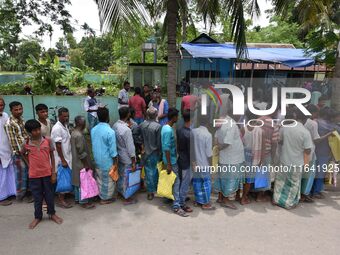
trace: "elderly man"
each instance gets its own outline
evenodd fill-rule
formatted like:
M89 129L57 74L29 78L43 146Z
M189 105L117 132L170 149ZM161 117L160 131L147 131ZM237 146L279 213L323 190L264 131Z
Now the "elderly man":
M157 109L151 106L147 111L147 120L140 124L139 128L143 141L144 147L143 149L144 153L143 157L145 166L144 164L146 178L147 192L148 194L146 199L151 200L154 198L154 194L157 190L158 178L158 173L157 164L159 160L160 156L161 148L161 125L156 122L157 113Z
M108 123L109 123L109 110L106 108L99 108L97 113L99 122L91 131L92 150L96 166L97 179L97 183L99 187L99 196L101 200L100 204L102 205L111 203L115 200L113 199L115 188L115 184L109 174L110 170L114 165L118 166L117 155L116 137L114 129L113 131Z
M0 138L1 142L0 147L0 205L5 206L12 204L12 203L8 198L16 195L15 174L15 170L12 161L12 153L10 144L4 127L9 117L4 111L5 103L4 99L0 96Z
M21 202L27 194L28 182L28 168L26 163L20 152L21 152L21 146L24 144L28 137L28 135L24 127L25 123L22 117L23 113L23 108L21 103L14 101L9 104L11 115L7 120L5 125L5 129L8 136L9 142L12 150L13 156L14 167L16 172L16 178L17 200ZM33 202L32 197L28 198L28 202Z
M58 121L53 127L51 133L51 138L56 146L55 158L56 168L57 169L59 164L66 168L68 167L71 168L72 166L72 159L71 144L71 140L70 142L71 136L68 127L69 117L69 113L68 109L63 107L58 110ZM59 194L59 198L58 205L59 206L66 209L73 206L65 201L65 194Z

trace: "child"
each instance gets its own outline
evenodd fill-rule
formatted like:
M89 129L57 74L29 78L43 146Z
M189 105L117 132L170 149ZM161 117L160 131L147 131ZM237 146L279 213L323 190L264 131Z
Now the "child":
M45 137L50 137L51 135L51 125L50 121L48 117L48 107L44 104L39 104L35 106L36 113L38 116L38 121L40 122L41 126L41 135Z
M42 204L44 198L47 204L47 211L49 218L58 224L62 224L63 220L55 214L54 203L54 193L52 187L52 183L55 183L56 179L55 166L55 161L53 153L54 149L51 140L42 136L41 133L41 124L36 120L30 120L25 123L25 128L29 135L29 137L22 147L22 155L25 155L29 165L29 184L34 198L35 218L28 227L33 230L42 220L43 213L42 212Z

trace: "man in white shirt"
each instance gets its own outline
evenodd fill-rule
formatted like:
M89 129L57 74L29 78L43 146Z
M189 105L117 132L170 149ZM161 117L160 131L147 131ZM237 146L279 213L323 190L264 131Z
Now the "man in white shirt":
M65 168L71 168L72 164L71 140L71 136L68 128L69 114L68 109L63 107L58 110L58 117L59 121L53 126L51 134L51 138L54 142L56 146L55 156L56 168L58 170L58 165L62 165ZM66 202L64 198L66 194L59 194L59 200L58 205L64 208L70 208L73 206Z
M4 111L5 103L4 99L0 96L0 142L1 140L0 147L0 206L7 206L13 204L8 198L16 195L16 191L15 170L12 161L12 153L8 137L5 131L5 125L9 117Z
M217 144L219 148L219 167L220 167L217 171L217 178L214 183L214 188L219 194L218 202L222 205L221 206L233 209L237 209L235 205L231 202L230 198L234 197L239 190L242 186L242 182L243 180L241 171L241 167L245 160L244 153L244 149L240 134L240 130L236 123L240 120L240 116L234 116L232 106L228 110L228 115L226 118L227 123L222 125L216 132L215 137Z
M88 96L85 100L84 105L84 110L87 112L88 116L88 124L89 133L91 133L91 129L98 124L97 113L99 104L98 103L96 98L95 97L95 92L93 88L89 88L87 91Z
M313 147L313 143L310 132L303 126L306 122L307 118L299 109L290 109L286 116L286 119L295 119L297 123L290 126L281 127L280 132L280 144L282 144L280 158L280 163L285 168L276 173L273 198L273 203L286 209L294 208L298 203L300 199L302 173L304 169L304 165L308 165L309 161L309 156Z
M130 89L130 83L127 81L125 81L123 87L124 87L123 89L119 91L118 98L118 108L120 109L122 107L127 107L129 106L128 101L129 103L129 95L128 93Z

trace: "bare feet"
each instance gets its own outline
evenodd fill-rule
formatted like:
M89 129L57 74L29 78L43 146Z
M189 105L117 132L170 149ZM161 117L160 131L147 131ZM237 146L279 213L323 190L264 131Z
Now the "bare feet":
M62 207L60 208L68 209L74 207L72 205L68 203L64 200L60 200L57 202L57 206Z
M237 210L237 208L231 201L227 200L228 201L223 201L220 205L223 207L235 210Z
M63 219L58 216L55 214L50 216L50 220L51 220L58 224L62 224L63 223Z
M124 199L123 201L123 205L130 205L138 203L137 202L137 200L133 198L127 198L129 199Z
M29 229L33 229L42 221L39 219L34 219L29 225Z
M202 210L207 210L207 211L211 210L215 210L216 208L209 203L210 204L205 204L201 206Z
M251 202L249 198L247 197L242 197L241 201L240 202L241 206L242 205L250 204Z
M81 207L85 209L94 209L95 207L95 205L91 203L87 203L85 204L81 204Z

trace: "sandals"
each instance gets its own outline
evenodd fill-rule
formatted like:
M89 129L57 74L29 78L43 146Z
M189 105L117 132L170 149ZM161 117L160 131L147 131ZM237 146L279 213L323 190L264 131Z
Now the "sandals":
M88 204L82 204L81 207L85 209L94 209L95 207L95 205L91 203L86 203Z
M72 205L65 202L58 202L55 204L59 207L63 208L64 209L68 209L74 207Z
M211 211L216 210L216 207L215 207L210 204L206 204L208 205L202 205L201 208L202 210L207 211Z
M193 212L193 209L188 206L183 206L182 209L184 212L189 213Z
M127 200L123 201L123 204L124 206L136 204L138 201L135 199L130 199L132 200Z
M187 217L190 215L186 214L186 212L181 208L177 208L173 210L175 214L176 214L182 217Z
M0 206L8 206L12 204L12 201L8 200L4 200L0 202Z

